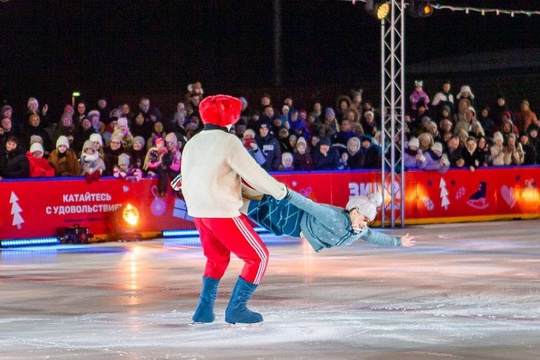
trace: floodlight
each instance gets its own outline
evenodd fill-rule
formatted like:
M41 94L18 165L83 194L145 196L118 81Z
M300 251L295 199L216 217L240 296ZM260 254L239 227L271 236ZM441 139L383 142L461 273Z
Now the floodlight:
M139 210L135 206L130 203L126 203L115 212L114 225L114 238L119 241L137 241L142 240L142 236L139 232L139 224L141 216Z
M410 16L417 18L423 18L431 16L433 13L433 6L431 5L431 1L410 0L409 7L408 11Z
M371 0L367 0L364 8L370 15L378 20L382 20L386 18L390 12L390 5L388 2Z

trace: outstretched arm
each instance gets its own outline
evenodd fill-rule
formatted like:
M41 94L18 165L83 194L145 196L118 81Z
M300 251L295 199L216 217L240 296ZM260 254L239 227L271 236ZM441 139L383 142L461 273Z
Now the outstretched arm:
M410 236L407 234L402 237L397 237L388 235L383 233L377 232L372 231L370 228L366 228L366 233L360 237L365 241L381 246L396 246L411 247L415 245L414 237Z

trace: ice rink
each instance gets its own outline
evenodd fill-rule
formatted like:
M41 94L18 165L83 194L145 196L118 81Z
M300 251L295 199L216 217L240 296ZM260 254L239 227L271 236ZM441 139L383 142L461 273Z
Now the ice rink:
M251 309L262 313L265 320L262 326L227 325L224 321L224 309L243 262L235 258L221 284L216 307L216 322L208 325L190 325L190 319L198 299L204 260L196 239L178 241L162 239L132 243L109 243L86 245L68 245L2 250L0 272L0 359L400 359L540 359L540 220L433 225L383 231L398 235L408 232L416 236L416 248L383 248L360 242L345 248L327 249L316 255L308 245L294 239L262 236L270 249L270 261L267 273L249 305Z

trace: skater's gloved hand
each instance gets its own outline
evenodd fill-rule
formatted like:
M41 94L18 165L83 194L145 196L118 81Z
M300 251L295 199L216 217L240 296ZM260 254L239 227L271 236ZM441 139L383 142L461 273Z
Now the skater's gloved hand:
M401 237L401 243L403 247L412 247L416 245L416 241L412 240L415 238L413 236L409 236L408 232L405 236Z

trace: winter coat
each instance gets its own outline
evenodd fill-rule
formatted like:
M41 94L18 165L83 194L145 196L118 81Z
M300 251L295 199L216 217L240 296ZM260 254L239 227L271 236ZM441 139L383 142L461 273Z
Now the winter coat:
M150 148L147 153L144 160L143 169L148 172L153 171L151 172L156 172L160 165L161 165L162 161L163 154L167 152L167 149L164 147L160 148L153 146L155 147Z
M313 170L313 161L310 153L306 152L304 154L296 153L293 154L293 166L296 171L309 171Z
M524 158L523 165L532 165L536 164L537 153L535 147L534 147L530 144L522 145L523 151L525 155L524 154Z
M505 149L501 146L493 145L490 147L490 151L492 160L492 165L495 166L500 166L504 165L504 153L503 149Z
M109 176L113 175L113 169L118 163L118 158L122 153L126 152L122 146L120 146L120 148L116 150L113 150L109 148L105 148L104 153L106 154L104 155L105 171L101 174L105 176Z
M121 168L115 167L113 170L113 176L117 178L122 179L133 182L138 181L143 177L143 174L141 170L135 167L129 167L125 172L120 169Z
M96 152L92 155L88 155L84 153L81 156L80 163L81 171L81 175L89 174L93 174L95 172L99 172L101 175L105 171L106 167L104 161L100 158L98 153Z
M428 150L428 151L424 153L425 159L426 159L424 163L422 168L425 170L431 170L429 171L436 170L441 174L445 173L448 169L450 165L446 154L438 155L432 150Z
M523 163L525 154L524 155L523 149L520 143L517 143L514 148L510 148L509 146L504 147L503 151L504 157L504 165L520 165Z
M370 147L366 148L362 147L361 150L364 154L364 168L374 169L375 168L380 168L381 166L381 156L377 147L377 146L372 144Z
M463 158L465 163L464 166L465 167L470 169L471 167L475 169L477 169L480 165L481 167L480 157L481 159L480 151L477 147L473 153L469 153L468 149L464 149L462 152Z
M29 178L29 162L23 150L18 148L18 147L10 151L5 154L0 159L0 175L4 178Z
M338 149L331 147L325 157L320 151L317 151L312 154L313 164L313 170L336 170L340 159L340 155Z
M55 176L80 176L80 167L78 159L74 152L70 149L68 149L62 154L56 149L51 152L51 153L48 159L49 164L55 169Z
M55 171L53 167L49 164L48 160L43 157L39 158L35 158L28 150L26 156L29 162L29 177L51 177L55 176Z
M405 169L415 169L422 168L424 164L423 164L426 160L425 156L423 154L422 150L418 149L414 151L408 148L406 148L403 154L403 162L404 160Z
M276 138L271 134L269 134L265 137L256 136L256 140L257 144L262 151L265 158L265 162L263 168L270 172L271 171L278 171L281 164L281 150L280 145Z

